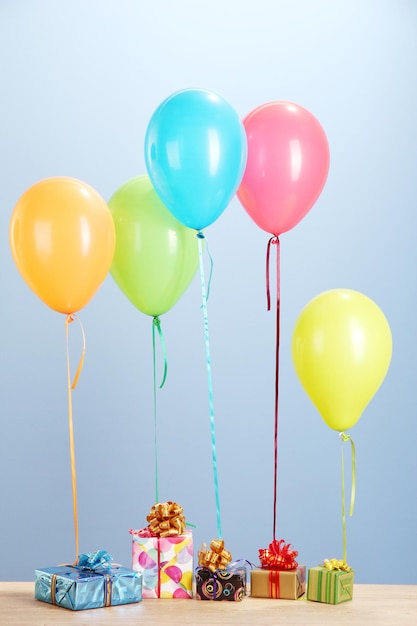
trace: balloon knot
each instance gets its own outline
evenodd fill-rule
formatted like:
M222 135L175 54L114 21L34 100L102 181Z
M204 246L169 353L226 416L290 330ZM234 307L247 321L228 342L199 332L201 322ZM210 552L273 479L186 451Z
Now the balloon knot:
M205 237L204 233L200 230L197 233L197 237L201 239L204 239Z
M339 435L343 441L347 441L350 440L350 436L345 434L344 432L340 432Z
M158 315L157 315L153 317L153 325L158 326L160 325L160 319Z

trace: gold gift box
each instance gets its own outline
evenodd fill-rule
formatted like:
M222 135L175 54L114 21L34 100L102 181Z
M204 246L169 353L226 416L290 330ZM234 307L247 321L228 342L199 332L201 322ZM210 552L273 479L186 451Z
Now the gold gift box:
M291 599L295 600L304 594L306 590L306 565L299 565L296 569L283 571L271 569L266 569L256 568L251 571L251 596L255 597L279 599Z

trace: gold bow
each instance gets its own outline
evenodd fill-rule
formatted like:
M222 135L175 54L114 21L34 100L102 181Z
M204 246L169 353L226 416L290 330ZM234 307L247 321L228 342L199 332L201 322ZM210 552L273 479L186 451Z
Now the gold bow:
M153 505L149 514L146 519L149 523L148 528L151 533L155 536L164 537L180 535L185 531L185 518L183 514L183 508L175 502L168 501L164 503L157 503Z
M349 572L353 569L347 564L348 563L344 560L338 560L334 558L332 559L324 559L323 566L324 567L329 571L335 570L339 570Z
M232 556L230 552L224 548L224 541L219 539L214 539L210 545L210 549L203 543L198 553L198 564L207 568L213 573L217 570L221 570L226 569L228 563L232 562Z

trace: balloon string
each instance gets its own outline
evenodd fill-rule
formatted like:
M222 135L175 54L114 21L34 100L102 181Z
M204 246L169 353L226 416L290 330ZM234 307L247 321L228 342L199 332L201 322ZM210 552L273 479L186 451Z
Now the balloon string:
M209 258L210 262L210 270L207 288L207 292L206 301L208 302L210 294L212 278L214 264L213 259L210 253L208 245L207 239L205 239L205 248Z
M342 470L342 521L343 543L343 558L346 563L347 561L347 551L346 528L345 498L345 477L344 448L343 443L350 440L351 446L352 469L351 471L352 475L351 484L351 497L349 515L353 516L356 488L356 467L355 448L354 443L350 436L342 432L340 434L342 442L341 454Z
M76 319L78 322L81 330L82 336L82 342L83 346L82 348L82 352L75 376L72 385L72 389L75 390L80 375L84 364L85 356L86 342L84 330L80 320L78 316L75 313L66 317L69 318L68 324Z
M197 234L198 244L199 259L203 312L207 371L210 420L212 451L212 459L215 497L217 526L217 534L219 539L222 539L219 490L219 486L217 464L216 441L214 413L213 392L210 350L206 292L203 259L203 240L206 238L200 230Z
M157 329L160 341L164 362L164 368L162 381L159 386L159 389L163 387L166 381L167 373L167 356L166 347L163 335L160 318L158 316L154 316L153 321L153 328L152 326L153 334L153 340L154 362L155 365L155 328Z
M79 545L78 513L77 502L76 466L75 459L74 432L73 423L72 396L72 392L76 387L84 362L86 345L85 338L85 334L81 322L76 314L66 315L65 325L66 337L66 351L67 373L68 401L69 438L70 442L71 477L72 481L73 514L75 538L75 563L78 563ZM73 382L71 384L70 358L69 353L69 325L75 318L78 321L81 329L83 345L82 353Z
M210 270L209 277L207 285L206 302L208 302L211 288L212 277L213 273L214 264L213 259L210 253L207 240L205 237L203 240L202 240L204 244L205 250L207 252L210 262ZM202 304L200 308L204 308ZM202 239L201 236L200 239Z
M276 239L275 237L271 237L268 242L267 246L266 259L266 285L267 307L268 312L270 309L270 248L272 243L276 243Z
M277 504L277 485L278 463L278 419L279 375L279 356L280 334L280 242L278 236L274 236L269 239L267 246L266 263L266 282L267 304L267 310L270 310L270 249L272 244L276 246L276 335L275 358L275 396L274 419L274 477L273 500L273 539L276 540Z
M154 316L152 326L152 336L153 358L153 394L154 416L154 447L155 469L155 502L159 503L159 481L158 458L158 445L157 412L157 394L156 371L156 362L155 329L157 329L160 340L164 361L164 367L163 378L159 388L162 388L166 380L167 372L167 359L166 348L161 326L160 320L158 316Z

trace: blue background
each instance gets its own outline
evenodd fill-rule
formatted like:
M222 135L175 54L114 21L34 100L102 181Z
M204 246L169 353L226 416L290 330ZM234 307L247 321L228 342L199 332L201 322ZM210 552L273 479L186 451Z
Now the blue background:
M48 176L74 176L92 185L107 199L129 178L145 172L143 145L147 124L154 110L168 95L186 87L202 87L219 93L243 116L269 100L288 100L304 106L318 118L327 133L331 152L330 177L317 203L297 227L282 236L282 329L280 379L278 535L298 548L300 561L310 566L342 553L340 443L337 433L327 427L303 391L294 371L290 351L291 334L298 314L312 297L331 288L353 288L366 294L380 306L390 322L395 350L386 380L351 433L357 447L357 496L354 516L348 519L348 559L359 583L417 583L416 412L416 294L417 91L416 87L417 5L413 0L259 0L252 4L232 0L186 1L71 0L67 2L3 0L0 5L0 203L0 277L1 283L0 370L0 579L33 581L34 569L73 560L74 550L68 435L64 316L50 310L27 287L13 263L8 242L8 222L17 199L33 183ZM206 232L214 264L209 314L223 535L234 557L257 561L257 551L272 540L273 434L275 321L265 304L265 252L268 235L255 226L235 197L225 212ZM130 565L130 528L141 527L154 500L152 354L151 319L136 310L108 276L96 295L80 314L88 340L85 366L74 396L74 409L81 551L108 549L118 562ZM195 547L216 537L216 527L200 283L197 276L183 298L162 320L169 360L168 382L158 396L160 476L160 499L180 501L189 521L196 524ZM75 367L80 348L79 332L71 327L71 352Z

